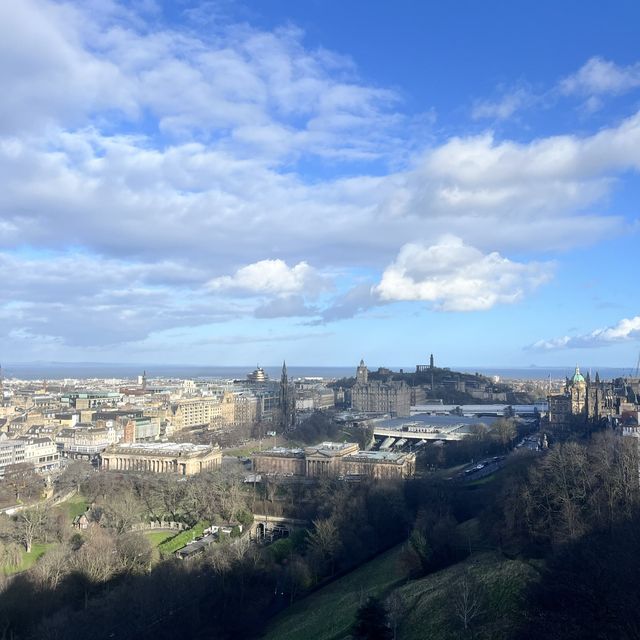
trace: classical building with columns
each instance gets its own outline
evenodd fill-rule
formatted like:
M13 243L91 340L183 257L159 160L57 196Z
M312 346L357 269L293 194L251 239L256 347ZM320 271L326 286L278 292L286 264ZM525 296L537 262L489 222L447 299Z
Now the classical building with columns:
M221 464L222 453L218 446L167 442L163 443L122 443L109 448L101 455L101 466L102 470L132 471L158 473L175 473L184 476L218 468Z
M385 451L360 451L356 443L323 442L318 445L299 449L275 448L253 454L253 467L255 472L260 474L292 476L305 476L309 478L328 477L341 477L345 479L349 477L384 479L400 479L412 476L415 471L415 453L408 453Z

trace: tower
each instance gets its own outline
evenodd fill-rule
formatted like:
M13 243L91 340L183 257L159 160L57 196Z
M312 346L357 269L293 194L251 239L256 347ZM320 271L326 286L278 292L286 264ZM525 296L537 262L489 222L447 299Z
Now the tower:
M357 366L356 379L356 384L368 384L368 370L362 358L358 367Z
M4 391L3 380L2 367L0 364L0 407L4 406Z
M434 367L435 369L434 362L434 358L433 354L434 353L430 354L430 363L431 381L431 385L430 389L433 394L434 388Z
M142 390L146 392L147 384L146 370L143 371L142 380Z
M571 399L571 413L574 415L578 415L583 413L588 410L587 397L587 382L584 377L580 372L579 367L576 365L575 373L569 384L569 391Z
M283 362L282 372L281 376L279 392L279 426L282 432L290 431L295 425L295 395L289 383L287 371L286 362Z

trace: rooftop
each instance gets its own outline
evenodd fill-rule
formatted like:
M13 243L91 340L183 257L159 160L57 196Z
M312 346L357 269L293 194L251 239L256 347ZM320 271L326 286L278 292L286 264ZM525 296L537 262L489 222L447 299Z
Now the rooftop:
M212 448L212 445L202 445L190 443L160 442L153 442L149 443L120 443L116 446L121 449L135 449L141 452L156 453L187 453L204 452Z

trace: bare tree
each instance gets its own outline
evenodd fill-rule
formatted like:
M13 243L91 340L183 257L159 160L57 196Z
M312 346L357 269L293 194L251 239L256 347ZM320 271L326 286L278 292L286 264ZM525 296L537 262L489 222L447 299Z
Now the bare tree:
M35 471L33 465L26 463L17 463L19 464L10 465L5 469L4 484L10 489L13 499L18 503L28 500L36 499L41 497L43 490L43 480Z
M129 531L133 525L140 521L143 512L143 508L140 502L131 491L122 491L122 492L108 499L103 506L105 523L119 534Z
M63 545L58 545L48 551L36 564L33 569L33 574L41 585L46 586L52 589L56 589L64 577L68 573L71 562L68 550Z
M10 542L6 544L0 543L0 562L4 565L14 568L19 566L22 560L22 550L15 542Z
M508 418L500 418L493 423L492 427L492 431L497 440L498 440L505 449L510 445L516 436L517 433L514 419Z
M86 540L74 556L76 566L78 570L86 575L90 582L94 584L104 582L114 574L117 568L116 547L114 537L101 527L95 526L88 531Z
M87 480L94 472L92 465L90 463L83 461L77 460L72 462L67 466L59 477L56 484L61 492L70 489L74 489L79 494L81 484Z
M309 534L308 540L308 544L312 554L323 564L328 564L330 568L330 574L333 575L334 571L335 560L341 548L341 542L339 532L333 517L314 521L314 531Z
M20 541L25 547L27 553L31 552L33 541L44 534L48 517L46 509L44 505L38 505L33 508L22 511L16 516L17 534Z
M127 573L139 573L149 570L152 561L153 553L153 549L148 538L142 534L135 532L130 532L120 535L116 540L116 554L121 566L122 570Z
M393 632L393 639L396 640L398 626L405 614L406 609L406 605L402 597L395 591L390 594L385 603L388 616L387 616Z
M477 619L483 612L482 594L478 583L469 572L465 572L461 579L457 583L453 601L453 609L466 634L470 631L472 626Z

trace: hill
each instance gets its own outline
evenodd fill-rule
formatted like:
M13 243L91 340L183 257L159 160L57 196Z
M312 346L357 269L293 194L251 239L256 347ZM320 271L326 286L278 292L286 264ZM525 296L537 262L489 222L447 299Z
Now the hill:
M320 589L299 601L276 617L269 626L264 637L267 640L331 640L346 637L354 621L357 610L369 596L384 596L390 589L407 580L407 571L399 560L404 545L399 545L363 565L341 578Z
M508 559L498 553L491 552L472 556L465 561L395 589L391 594L399 604L401 612L397 633L398 640L456 640L464 636L463 624L459 615L463 610L462 595L464 588L463 580L467 579L469 600L468 611L472 600L476 602L476 614L470 623L470 632L476 640L497 640L509 638L524 609L524 597L527 586L538 578L539 573L534 566L526 562Z
M457 640L464 636L462 623L456 613L460 606L463 579L471 585L470 594L477 603L477 613L470 624L475 640L497 640L509 638L509 631L516 627L522 611L526 587L538 578L539 572L532 564L518 560L511 560L496 552L477 554L458 564L419 579L407 581L407 572L400 560L402 549L400 545L298 602L275 618L266 631L265 640L340 640L348 637L358 608L370 596L374 595L393 600L398 611L397 640Z

